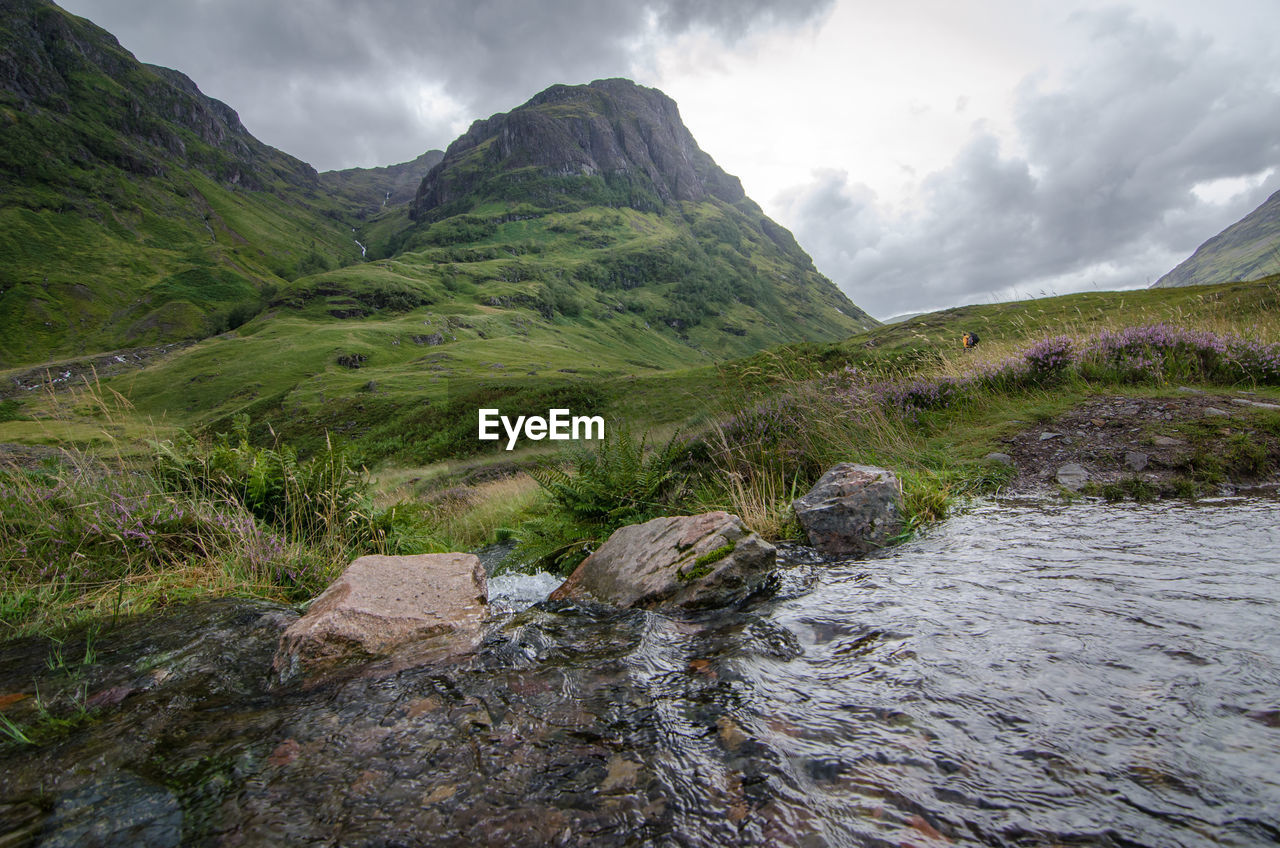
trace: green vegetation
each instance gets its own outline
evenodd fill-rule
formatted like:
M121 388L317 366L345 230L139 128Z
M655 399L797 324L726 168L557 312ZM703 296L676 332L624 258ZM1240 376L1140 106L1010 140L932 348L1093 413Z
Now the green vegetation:
M39 682L33 681L33 710L29 719L21 724L0 713L0 751L6 746L41 745L63 737L94 719L94 712L89 703L86 674L97 661L96 644L98 626L91 625L82 629L75 639L77 649L73 654L69 648L70 637L53 638L45 664L50 673L45 680L46 691L42 694Z
M693 564L686 569L678 569L677 574L679 579L685 582L698 579L710 573L713 565L733 553L736 547L735 543L728 543L695 558Z
M157 446L153 462L122 467L75 451L35 468L0 468L0 623L10 634L70 624L80 618L136 612L160 602L205 594L230 592L294 601L312 598L355 555L367 552L393 553L418 552L431 547L420 509L410 506L374 507L366 477L352 468L341 452L331 449L300 463L291 449L255 448L247 444L243 425L233 441L223 437L208 445L187 436Z
M1026 427L1050 422L1096 395L1177 396L1176 387L1248 389L1259 402L1280 402L1276 283L1221 287L1221 301L1198 299L1207 292L1185 289L1132 293L1087 296L1096 314L1077 312L1081 297L966 310L962 316L919 318L921 353L911 353L900 326L878 328L842 343L792 345L718 365L619 374L583 361L591 340L568 324L524 325L530 335L483 339L513 357L553 354L573 373L464 379L495 360L462 351L464 338L502 326L518 330L513 316L484 311L436 313L420 332L441 336L441 343L365 348L377 323L367 318L340 343L280 326L298 318L251 322L238 338L206 343L172 355L164 365L108 381L121 395L60 390L27 396L0 427L0 440L79 441L94 452L111 449L110 462L71 450L60 464L8 469L3 476L0 615L24 632L210 594L243 594L287 600L310 597L359 550L468 550L511 536L518 542L512 565L570 570L618 526L660 515L726 509L770 539L800 537L790 504L835 462L852 461L893 467L903 481L906 533L940 519L966 498L1008 486L1012 471L981 458ZM1094 492L1107 498L1192 497L1222 482L1273 476L1280 453L1280 418L1267 408L1235 407L1230 417L1167 422L1159 432L1186 442L1185 468L1158 485L1132 474ZM559 404L606 416L608 440L596 449L561 453L548 443L478 454L471 433L476 405L493 403L520 414ZM142 439L145 409L128 407L125 396L166 398L176 416L192 386L225 399L226 415L204 424L234 431L224 439L187 437L171 429L162 451ZM316 350L368 352L368 363L407 350L405 375L368 390L366 370L333 365L310 377L289 344L314 344ZM236 346L256 342L269 362L255 387L198 376L237 366ZM1174 328L1145 321L1184 309L1187 297L1232 306ZM956 341L965 327L998 321L1009 337L985 329L980 349L965 353ZM286 427L234 418L256 404L272 418L289 409ZM372 479L354 472L353 450L384 459ZM458 376L423 391L431 366L458 370ZM116 527L115 503L132 522ZM355 422L343 432L325 431L334 423ZM94 448L89 434L110 433ZM193 422L206 415L188 406Z
M522 523L516 532L517 546L511 561L521 567L542 567L566 575L618 527L645 521L679 508L684 495L683 482L676 467L686 454L686 446L673 437L662 447L648 452L645 437L637 441L625 425L610 432L595 451L579 447L572 452L569 471L555 464L543 464L529 472L547 494L545 506Z
M1192 256L1157 281L1156 287L1170 286L1203 285L1238 280L1253 280L1280 273L1280 193L1274 193L1254 211L1199 247Z
M281 532L285 538L298 543L336 547L338 555L351 551L374 550L392 554L419 550L429 544L410 507L377 510L372 505L365 476L351 466L345 453L327 443L325 449L301 463L292 447L264 448L248 444L248 417L239 417L232 439L223 434L211 445L205 445L183 432L176 441L157 444L155 475L163 489L198 499L233 502L245 508L259 521Z
M0 35L23 77L0 93L0 365L19 377L40 361L50 370L45 390L0 399L0 441L14 461L0 469L0 621L12 632L49 629L193 597L235 593L297 602L313 595L358 552L456 550L514 537L516 566L569 570L618 526L664 514L726 508L770 539L800 535L789 504L840 460L892 467L903 481L906 534L941 518L962 499L1008 485L1012 471L980 459L1031 422L1050 422L1100 392L1151 396L1184 385L1252 390L1271 400L1280 395L1280 276L1254 283L1081 295L953 309L879 327L815 270L808 256L688 139L688 171L662 175L640 167L579 168L587 149L558 149L559 131L505 152L481 124L418 191L418 177L439 153L399 166L325 175L252 139L226 107L204 97L179 73L139 64L103 32L49 4L19 1ZM1098 489L1107 498L1193 495L1222 482L1273 475L1280 444L1276 415L1260 407L1222 420L1172 423L1189 448L1176 480L1157 486L1135 475ZM605 134L643 135L659 94L615 80L588 87L556 87L530 101L531 125L610 126ZM511 450L473 438L480 406L519 416L558 407L606 417L608 439L595 450L560 451L544 442ZM57 375L88 372L68 358L177 339L201 341L79 389ZM963 331L982 336L977 351L959 349ZM32 730L0 725L15 741Z
M1105 484L1098 488L1098 494L1105 499L1112 502L1130 499L1140 502L1152 502L1160 495L1159 487L1132 475L1125 477L1118 482Z

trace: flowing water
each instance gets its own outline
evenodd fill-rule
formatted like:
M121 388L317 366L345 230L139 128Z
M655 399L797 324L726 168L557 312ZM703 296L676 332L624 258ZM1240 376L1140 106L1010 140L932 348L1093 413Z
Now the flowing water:
M751 845L1244 846L1280 844L1280 507L1272 498L1193 505L999 504L980 506L881 559L818 565L792 549L775 597L748 610L691 616L548 603L498 615L477 655L448 665L420 666L409 653L320 679L273 685L267 672L278 631L295 613L245 601L204 604L99 634L91 664L68 669L85 645L71 639L51 665L48 646L30 640L0 646L0 700L39 681L50 711L87 697L100 705L87 722L39 746L0 750L0 845ZM545 593L551 580L495 580L495 609L509 610Z

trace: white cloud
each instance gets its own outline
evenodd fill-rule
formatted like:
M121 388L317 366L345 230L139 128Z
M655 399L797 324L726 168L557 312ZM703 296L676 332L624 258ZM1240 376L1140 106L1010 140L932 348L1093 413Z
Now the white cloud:
M874 196L840 172L818 172L805 187L782 194L782 222L791 224L818 264L865 308L878 316L1019 294L1147 285L1207 238L1248 212L1278 186L1272 164L1280 161L1280 95L1273 70L1214 46L1201 35L1187 35L1127 13L1110 11L1077 17L1090 31L1091 61L1073 68L1049 85L1044 78L1028 78L1016 91L1013 144L978 128L950 162L919 182L916 211L882 213ZM1223 180L1240 189L1223 202L1209 202L1194 189Z

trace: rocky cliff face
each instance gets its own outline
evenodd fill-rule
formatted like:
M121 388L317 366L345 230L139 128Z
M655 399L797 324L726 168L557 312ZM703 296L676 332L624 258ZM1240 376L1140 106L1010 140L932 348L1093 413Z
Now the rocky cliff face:
M442 150L429 150L411 161L390 166L370 168L353 168L322 173L319 178L326 189L354 205L362 217L374 215L386 208L409 204L414 200L418 189L427 173L443 160L444 154Z
M418 191L411 214L416 219L429 220L462 211L465 201L522 183L528 185L550 179L571 178L558 187L564 194L600 192L600 180L613 189L611 195L638 209L678 201L701 201L713 197L735 204L746 197L738 179L725 173L697 144L681 120L676 103L661 92L623 79L608 79L581 86L554 85L511 112L477 121L447 149L442 162L430 171ZM599 177L599 181L573 186L571 179Z
M1280 273L1280 192L1276 192L1250 214L1203 244L1186 260L1158 280L1152 287L1170 287L1253 280Z

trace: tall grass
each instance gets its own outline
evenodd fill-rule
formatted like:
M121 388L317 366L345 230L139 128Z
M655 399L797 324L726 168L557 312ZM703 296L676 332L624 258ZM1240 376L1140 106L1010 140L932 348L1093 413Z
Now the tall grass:
M262 525L237 502L164 491L155 477L144 471L124 471L78 452L66 451L62 463L38 469L0 468L0 631L11 633L70 624L81 617L132 612L191 595L235 588L246 593L293 599L309 590L327 564L280 533Z
M244 441L206 444L184 435L177 441L160 444L152 462L113 462L72 450L38 468L0 467L0 634L64 627L81 618L134 612L171 601L212 594L235 594L298 602L316 595L356 554L417 552L431 546L419 510L404 507L374 508L366 478L334 450L300 463L289 449L253 448Z
M354 467L343 451L326 439L324 448L306 461L300 461L292 447L278 444L270 448L251 445L248 440L248 418L237 418L232 436L221 435L211 444L203 443L183 431L173 440L157 443L153 469L162 489L237 503L259 520L283 533L287 538L338 554L354 551L400 553L429 544L422 530L419 510L402 504L379 510L372 500L367 473Z
M426 500L424 517L439 545L449 551L472 550L500 540L525 518L538 510L545 500L544 492L529 474L520 473L470 486L454 486L431 494Z

